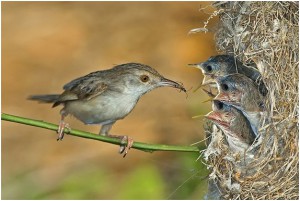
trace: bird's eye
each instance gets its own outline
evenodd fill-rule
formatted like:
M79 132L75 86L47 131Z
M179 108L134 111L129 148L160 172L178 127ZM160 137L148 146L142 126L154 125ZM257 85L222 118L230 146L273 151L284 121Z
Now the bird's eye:
M140 78L141 81L144 82L145 82L149 81L149 76L145 75L142 75Z
M213 66L207 65L206 68L207 71L210 72L213 70L212 67Z
M224 91L228 91L229 90L229 86L226 84L221 84L221 89Z
M216 105L218 110L222 110L224 105L222 102L218 101Z

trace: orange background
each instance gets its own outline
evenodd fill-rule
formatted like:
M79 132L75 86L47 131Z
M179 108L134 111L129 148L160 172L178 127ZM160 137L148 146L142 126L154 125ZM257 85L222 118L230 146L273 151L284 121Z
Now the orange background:
M192 116L208 113L211 109L210 103L200 103L209 97L200 90L192 92L202 82L202 75L199 70L187 66L187 64L206 60L211 55L216 54L212 33L187 34L192 29L201 27L210 15L198 9L209 4L204 2L29 2L2 2L2 112L55 123L59 122L59 107L52 109L50 105L25 100L28 96L34 94L61 93L63 85L73 79L94 71L110 68L116 64L131 62L138 62L152 66L167 78L183 83L188 90L188 97L172 88L160 88L144 95L130 115L113 126L111 134L130 135L134 140L147 143L178 145L188 145L204 139L202 124L202 118L192 119ZM96 141L68 136L61 142L57 142L55 133L48 130L2 121L2 199L144 199L133 192L131 197L119 190L126 187L127 181L133 178L138 167L150 167L158 171L165 184L162 194L156 197L149 194L148 199L165 199L193 173L182 164L186 156L196 168L201 162L196 160L198 154L171 152L158 152L151 154L131 149L125 160L119 155L117 146ZM81 195L74 193L66 196L64 189L57 187L68 178L85 171L92 172L77 182L87 182L94 179L102 185L101 189L110 189L105 192L97 191L93 194ZM66 120L72 128L98 133L101 127L84 125L74 118L68 116ZM180 197L181 192L177 191L169 198L200 199L200 194L196 190L185 197ZM101 183L104 176L108 178L106 184ZM93 172L103 172L102 176L97 175ZM40 194L29 193L38 190ZM209 25L214 26L214 18ZM181 172L190 172L184 176ZM207 12L213 10L208 7ZM97 188L97 182L93 185Z

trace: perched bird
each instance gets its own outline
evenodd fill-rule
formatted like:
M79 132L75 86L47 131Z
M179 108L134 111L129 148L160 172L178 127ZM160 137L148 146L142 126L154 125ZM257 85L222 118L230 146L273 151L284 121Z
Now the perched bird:
M254 142L255 136L251 129L250 125L248 121L240 111L234 107L223 103L220 101L213 100L213 111L206 115L205 117L210 120L214 122L224 133L227 139L229 145L234 151L243 152Z
M210 57L207 61L201 63L195 64L188 64L191 65L195 66L198 68L202 71L204 75L204 79L203 80L202 85L210 85L211 87L215 87L216 78L228 75L237 73L242 74L246 76L255 82L258 86L261 93L261 94L265 96L267 94L267 90L263 82L262 83L262 78L260 73L257 69L253 67L249 67L245 66L245 65L234 57L230 55L216 55L218 56L214 56Z
M264 97L260 93L258 89L256 84L249 78L242 74L233 74L223 77L219 77L216 79L218 86L219 94L213 99L216 100L221 101L225 103L233 106L241 111L249 121L254 133L258 136L258 129L260 126L260 120L261 114L264 110Z
M101 129L99 134L106 136L117 137L122 139L122 141L127 140L127 145L126 149L121 147L120 152L121 153L125 152L125 156L133 143L133 140L125 136L114 136L109 134L109 132L115 122L125 117L130 113L137 103L141 96L154 89L159 87L163 87L167 86L177 88L185 92L186 92L185 88L180 84L166 78L161 75L154 69L147 65L136 63L128 63L119 65L107 70L97 71L76 79L63 86L64 91L62 94L40 95L33 95L29 97L29 99L47 103L53 103L53 107L60 105L62 105L61 116L58 132L58 140L63 140L63 131L66 126L64 118L69 114L74 116L85 124L98 124L102 125Z

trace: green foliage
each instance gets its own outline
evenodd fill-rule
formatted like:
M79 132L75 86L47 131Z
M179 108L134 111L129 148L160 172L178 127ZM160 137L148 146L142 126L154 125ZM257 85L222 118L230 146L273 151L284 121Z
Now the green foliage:
M99 168L95 168L87 169L81 172L82 171L75 172L67 178L65 180L56 190L59 194L54 195L53 199L108 199L110 196L105 197L109 191L111 193L111 186L113 186L113 181L110 177L108 173Z
M165 197L165 185L164 181L163 181L158 169L153 165L149 164L138 167L132 172L128 175L127 175L123 181L124 186L120 189L118 199L161 199Z
M176 189L169 195L168 199L203 199L203 198L207 191L207 180L206 178L209 173L205 165L203 165L200 161L196 161L196 160L199 155L197 154L191 154L189 155L182 155L178 160L179 164L181 164L181 167L182 171L178 171L179 176L178 174L176 181L172 187L172 188Z
M163 172L160 166L161 160L144 163L140 165L133 165L128 169L127 174L120 173L114 168L109 168L105 166L101 167L95 164L83 164L78 167L74 167L64 173L60 173L56 178L49 178L49 182L39 177L39 169L33 169L25 171L9 181L2 183L2 199L95 199L202 199L207 189L207 182L205 178L208 173L205 167L200 161L196 161L197 154L174 154L174 158L169 159L170 165Z

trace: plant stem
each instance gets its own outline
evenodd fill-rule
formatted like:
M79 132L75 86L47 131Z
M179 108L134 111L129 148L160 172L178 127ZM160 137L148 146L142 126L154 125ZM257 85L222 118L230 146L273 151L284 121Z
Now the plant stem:
M190 152L198 152L200 151L199 147L193 146L179 146L169 145L153 144L149 144L138 142L134 142L132 148L134 148L140 150L149 152L158 151L169 151ZM53 124L39 120L37 120L21 117L3 113L1 115L1 119L7 121L23 124L47 129L55 131L57 131L58 127L58 125ZM78 130L71 129L66 129L65 128L64 133L75 136L105 142L118 145L122 145L121 140L119 139L104 136Z

